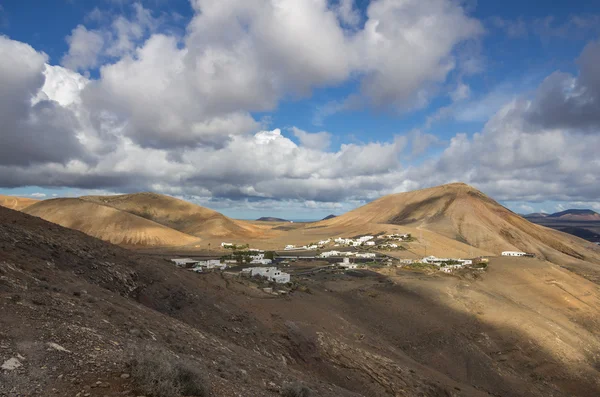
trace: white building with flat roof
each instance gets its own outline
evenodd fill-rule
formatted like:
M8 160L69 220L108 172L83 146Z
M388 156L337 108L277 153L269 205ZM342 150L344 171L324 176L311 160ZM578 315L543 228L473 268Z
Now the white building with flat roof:
M257 276L261 276L266 278L270 281L278 283L286 283L290 282L291 276L289 273L281 272L278 268L274 267L253 267L249 268L243 269L242 273L248 274L252 277Z
M525 256L528 254L524 252L514 251L503 251L502 254L502 256L507 256L518 257Z
M319 257L326 258L334 256L340 256L342 253L338 251L334 250L330 251L328 251L320 253L319 256Z
M224 270L228 267L226 263L221 263L221 261L217 259L210 259L212 260L208 260L198 261L195 267L196 268L200 268L204 269L209 270L213 269Z
M374 253L356 253L355 257L356 256L358 258L376 258L376 254Z
M197 264L200 261L189 258L174 258L176 259L171 259L171 260L176 266L183 267L191 267Z
M252 259L250 263L251 264L256 264L267 265L272 263L272 261L271 259L261 258L259 259Z

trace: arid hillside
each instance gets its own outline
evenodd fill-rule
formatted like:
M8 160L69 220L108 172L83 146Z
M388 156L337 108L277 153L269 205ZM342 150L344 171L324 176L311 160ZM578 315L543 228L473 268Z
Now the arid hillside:
M451 239L459 241L497 255L506 250L516 250L534 253L540 257L549 259L555 262L589 261L600 264L600 253L594 245L576 237L534 224L507 209L471 186L461 183L455 183L411 192L388 195L331 220L320 222L319 225L329 227L349 227L353 225L372 223L379 224L393 224L431 231Z
M200 239L180 232L139 216L130 213L76 198L62 198L42 201L24 209L24 212L63 226L81 231L87 234L115 244L130 246L179 246L197 243Z
M246 238L250 239L263 237L267 229L256 226L243 221L231 219L216 211L172 197L153 193L138 193L133 194L110 196L85 196L80 199L115 208L150 220L189 235L205 238Z
M281 297L265 293L250 282L226 273L195 274L149 255L141 255L14 210L0 209L0 396L88 395L92 397L153 395L143 388L155 380L195 386L192 392L168 395L216 397L242 396L379 397L415 396L591 397L600 394L598 363L600 355L600 291L599 286L549 262L526 258L492 258L487 272L467 271L453 275L431 275L389 267L380 271L322 272L294 279L300 287Z
M0 206L16 210L22 210L25 208L38 202L39 200L28 198L12 196L0 195Z

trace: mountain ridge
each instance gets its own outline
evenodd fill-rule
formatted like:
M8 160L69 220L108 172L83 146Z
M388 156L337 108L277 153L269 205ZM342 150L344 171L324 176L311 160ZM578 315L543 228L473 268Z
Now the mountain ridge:
M340 226L363 223L374 223L404 225L432 231L442 235L497 254L508 249L534 253L544 258L556 258L564 255L577 259L590 259L599 263L600 256L590 244L584 240L534 224L505 207L475 188L463 183L453 183L435 187L384 196L334 219L320 222L324 225L336 225Z
M180 232L139 216L78 198L58 198L41 201L26 208L22 212L35 216L62 226L81 231L91 236L116 244L130 246L180 246L198 243L200 239Z

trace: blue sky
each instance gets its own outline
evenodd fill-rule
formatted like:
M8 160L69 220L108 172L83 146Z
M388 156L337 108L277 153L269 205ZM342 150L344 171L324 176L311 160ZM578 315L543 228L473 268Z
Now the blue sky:
M592 59L600 32L600 3L593 1L468 1L429 0L403 7L395 0L307 2L284 2L280 10L267 0L232 1L224 17L215 1L198 1L195 8L187 1L150 0L137 3L122 0L6 1L0 2L0 32L5 38L5 51L22 60L26 51L12 43L21 43L46 56L42 62L56 69L33 69L27 81L35 81L35 72L45 77L44 85L35 87L64 111L72 112L77 123L57 127L56 137L43 133L59 147L69 138L79 154L66 154L24 151L32 160L17 159L0 164L0 194L57 196L150 190L176 195L245 219L268 214L302 220L340 213L382 195L459 180L472 184L519 212L553 211L566 207L599 207L598 190L588 188L595 180L592 172L572 164L598 142L598 124L592 118L587 126L545 123L553 117L538 94L552 75L558 85L572 83L590 104L598 94L578 59ZM142 49L150 54L158 37L174 39L160 51L182 57L180 75L169 70L169 61L142 61ZM157 80L131 83L141 73L155 73ZM159 96L173 100L161 104L152 85L165 80ZM480 153L489 147L491 156L511 158L491 165L489 156ZM514 102L523 107L503 115L501 111ZM379 39L368 32L374 22L381 28ZM26 145L17 129L10 143ZM162 159L155 171L147 160L155 156ZM239 154L245 151L261 152L256 160ZM541 116L532 123L529 109L538 109ZM215 73L215 65L224 67L226 78ZM255 147L261 130L268 139ZM291 17L279 13L285 6L294 12ZM75 93L71 88L74 81L84 81ZM530 148L543 147L547 158ZM541 157L533 162L531 150ZM239 31L236 20L246 23Z

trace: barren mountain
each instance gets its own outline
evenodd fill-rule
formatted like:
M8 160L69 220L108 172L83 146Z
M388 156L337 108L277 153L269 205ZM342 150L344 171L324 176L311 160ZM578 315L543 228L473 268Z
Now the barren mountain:
M39 200L28 198L12 196L0 195L0 206L16 210L21 210L29 206L38 202Z
M26 208L24 212L58 224L62 226L78 230L90 235L112 243L130 246L180 246L193 244L199 241L198 238L185 234L152 221L124 211L75 198L62 198L42 201Z
M463 183L455 183L411 192L388 195L331 220L319 223L324 226L347 226L370 223L402 225L419 229L428 230L498 255L503 250L516 250L534 253L542 258L547 258L560 263L581 260L600 263L600 254L594 245L576 237L534 224L509 210L476 189Z
M200 237L205 239L214 238L258 238L263 236L266 229L242 221L231 219L216 211L175 198L154 193L138 193L125 195L105 196L85 196L80 199L110 207L139 216L189 235Z

